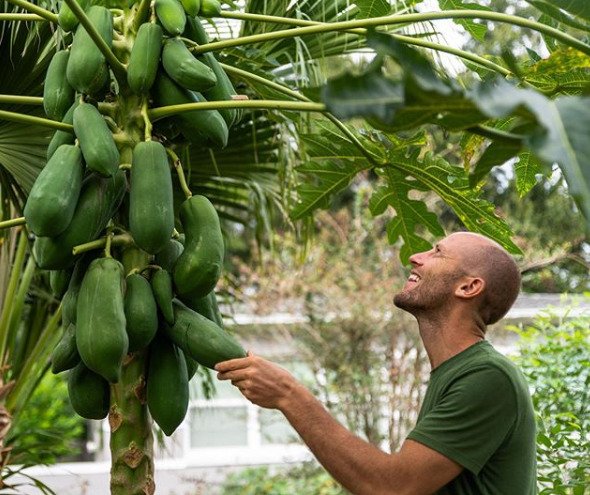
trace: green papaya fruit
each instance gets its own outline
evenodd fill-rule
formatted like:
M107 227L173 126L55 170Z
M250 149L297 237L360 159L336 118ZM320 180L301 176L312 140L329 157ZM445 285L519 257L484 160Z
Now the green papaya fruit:
M193 377L197 371L199 366L199 364L192 358L183 351L182 351L186 362L187 372L187 378L189 382Z
M155 4L156 16L164 28L170 35L175 36L179 35L184 31L186 23L186 16L182 4L177 0L155 0Z
M57 130L54 134L48 146L46 156L49 161L57 149L63 144L69 144L73 145L75 142L75 137L73 132L69 132L65 131ZM73 123L73 113L79 102L76 98L74 102L71 106L66 113L61 122L72 125Z
M104 179L94 174L85 179L82 184L82 188L72 220L64 232L55 237L38 237L33 244L33 254L39 267L45 269L63 269L72 266L75 260L72 250L75 246L95 240L103 230L120 205L126 190L126 174L121 170L112 178Z
M214 72L211 68L194 57L181 39L175 38L170 38L165 42L162 54L162 64L168 76L181 86L187 89L198 91L203 91L211 88L215 85L217 80Z
M194 17L199 13L201 5L201 0L181 0L181 3L186 13L188 14L187 19L188 21L188 17Z
M73 271L72 269L67 269L65 270L54 270L50 271L50 286L52 294L58 299L62 299L68 288L69 284Z
M224 327L223 320L218 305L216 296L214 291L212 291L204 297L195 297L191 294L179 295L178 299L186 305L186 306L212 321L222 328Z
M88 103L80 103L74 111L73 116L73 123L75 135L78 139L80 146L87 168L96 172L102 176L107 177L111 177L117 173L119 165L119 160L120 156L112 134L107 125L105 120L96 107Z
M163 32L161 27L155 23L145 23L140 26L133 46L131 52L127 69L127 77L128 83L133 92L137 94L142 94L147 92L153 84L155 79L159 62L162 45Z
M170 436L182 422L188 409L189 393L187 367L183 353L171 342L162 336L157 336L150 346L148 375L147 376L147 403L150 414L154 420L166 435Z
M175 116L173 120L177 125L184 137L197 145L214 146L224 148L227 144L229 132L225 121L217 110L195 110L181 113ZM166 75L160 72L157 77L153 89L154 98L158 106L173 105L206 101L204 97L199 93L188 90L179 86Z
M51 119L61 121L72 104L75 98L75 90L68 82L66 76L66 69L70 53L69 50L60 50L55 53L47 69L43 90L43 104L46 115Z
M173 303L175 320L173 325L165 325L164 330L167 336L181 349L200 364L211 369L219 362L231 359L246 357L246 352L235 338L212 321L187 307L175 299Z
M134 148L133 152L130 185L129 208L129 225L132 236L137 246L150 254L154 254L164 248L171 236L174 229L174 213L172 181L166 150L162 144L156 141L139 142Z
M65 1L62 0L59 11L58 16L58 22L60 26L64 31L69 32L75 29L79 23L79 21L77 17L72 11ZM86 9L90 3L90 0L76 0L82 9L82 10L86 10Z
M104 87L108 80L109 70L104 56L90 37L83 26L78 25L72 44L70 56L67 64L66 77L71 86L81 93L92 95ZM93 4L86 12L90 21L109 47L112 47L113 27L112 14L107 8Z
M77 313L77 300L80 287L86 271L90 263L94 260L96 256L94 252L90 252L81 256L79 260L74 265L68 287L62 299L62 318L64 322L70 322L75 324Z
M178 294L191 294L195 297L203 297L213 290L221 274L224 255L224 244L218 215L214 207L206 197L199 195L195 195L182 202L179 213L180 219L186 238L183 252L179 257L174 268L173 279Z
M150 283L142 276L136 273L127 276L126 281L126 291L124 301L124 309L126 320L126 326L129 343L128 353L144 348L151 342L155 335L158 327L158 322L157 307Z
M215 17L220 15L221 11L221 3L217 0L202 0L200 10L198 14L204 17Z
M229 77L212 52L208 52L196 57L211 68L215 74L217 82L213 87L203 92L203 97L208 101L232 101L232 96L238 95ZM184 36L200 45L207 44L209 40L208 36L199 19L189 18L185 29ZM218 109L228 127L236 124L241 118L242 113L241 109L233 108Z
M75 337L75 325L71 322L65 330L63 335L59 342L54 349L51 356L51 369L53 374L57 374L75 367L80 361L80 357L77 349Z
M79 292L77 302L76 333L76 342L80 356L87 367L107 380L112 383L117 383L120 378L122 362L128 350L129 341L127 336L123 297L124 287L124 270L122 264L112 258L100 258L92 261L85 274Z
M169 240L162 250L157 253L154 260L155 264L161 267L170 273L173 273L175 263L180 255L184 249L184 246L178 241L174 239L169 239Z
M110 405L110 392L109 383L103 378L86 367L82 361L69 373L68 380L68 393L72 407L77 414L87 419L102 419L106 417L108 413Z
M174 315L172 305L173 293L171 276L166 270L160 269L162 270L157 270L152 274L151 284L155 300L162 315L168 324L173 324L174 320Z
M73 217L81 191L84 170L81 151L79 147L72 145L64 144L58 148L36 179L29 195L23 212L28 225L32 232L39 236L57 236L66 230Z

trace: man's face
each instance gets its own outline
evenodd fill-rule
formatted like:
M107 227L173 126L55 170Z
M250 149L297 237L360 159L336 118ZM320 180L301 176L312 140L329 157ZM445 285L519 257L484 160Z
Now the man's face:
M444 306L452 297L458 281L466 273L462 261L462 254L468 247L469 240L460 234L454 234L437 243L431 250L415 254L409 258L412 265L411 273L402 290L394 296L394 305L415 315Z

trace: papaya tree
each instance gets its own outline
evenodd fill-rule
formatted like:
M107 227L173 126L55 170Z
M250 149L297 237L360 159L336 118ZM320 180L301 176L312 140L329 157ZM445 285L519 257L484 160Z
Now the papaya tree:
M433 191L454 210L467 229L487 235L517 254L509 226L480 195L480 185L492 167L513 159L519 190L526 193L545 166L560 166L581 211L590 221L589 112L585 96L590 79L587 69L590 45L559 28L573 25L587 35L590 16L585 0L530 2L540 11L537 21L454 0L440 1L441 12L417 12L420 1L250 1L222 6L215 0L62 1L55 3L8 0L14 8L0 15L6 71L1 76L0 176L3 193L22 214L1 223L0 227L24 226L34 239L30 255L39 267L68 282L61 303L63 335L51 357L54 372L69 371L69 394L74 409L86 418L108 418L111 429L112 494L154 494L153 421L169 436L183 420L188 404L188 382L197 371L211 368L220 360L245 355L237 339L222 328L214 292L225 258L222 226L235 221L262 230L272 225L272 206L297 221L324 207L358 176L373 174L378 181L369 206L375 216L393 208L395 215L386 228L390 242L400 242L402 261L429 245L426 234L443 235L443 229L419 194ZM454 19L476 40L485 35L485 22L511 25L541 33L552 53L543 59L531 49L525 63L507 53L503 59L478 55L431 40L438 19ZM430 152L427 131L431 125L462 136L464 164L454 164ZM448 53L463 61L476 82L467 87L445 74L428 53ZM326 66L358 51L370 52L374 58L362 69L325 80ZM581 70L561 70L569 64Z

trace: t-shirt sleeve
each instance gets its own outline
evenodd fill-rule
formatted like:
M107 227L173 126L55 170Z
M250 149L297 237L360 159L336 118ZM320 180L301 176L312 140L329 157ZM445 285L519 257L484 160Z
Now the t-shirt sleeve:
M508 376L496 367L485 367L473 371L459 378L451 384L434 408L418 421L417 426L409 433L408 438L423 444L453 460L477 475L482 468L504 440L512 428L517 418L517 406L515 390Z

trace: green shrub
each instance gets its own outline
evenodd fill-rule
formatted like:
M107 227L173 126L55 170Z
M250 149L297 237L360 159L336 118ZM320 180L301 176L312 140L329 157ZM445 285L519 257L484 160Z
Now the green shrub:
M288 468L282 468L272 471L267 467L251 468L229 475L222 488L222 495L345 495L349 494L318 465L310 462L296 467Z
M533 324L523 329L515 329L520 335L520 355L516 360L523 371L532 389L538 427L537 442L538 482L540 495L582 495L590 492L590 318L584 317L557 320L553 315L547 314L536 319Z

